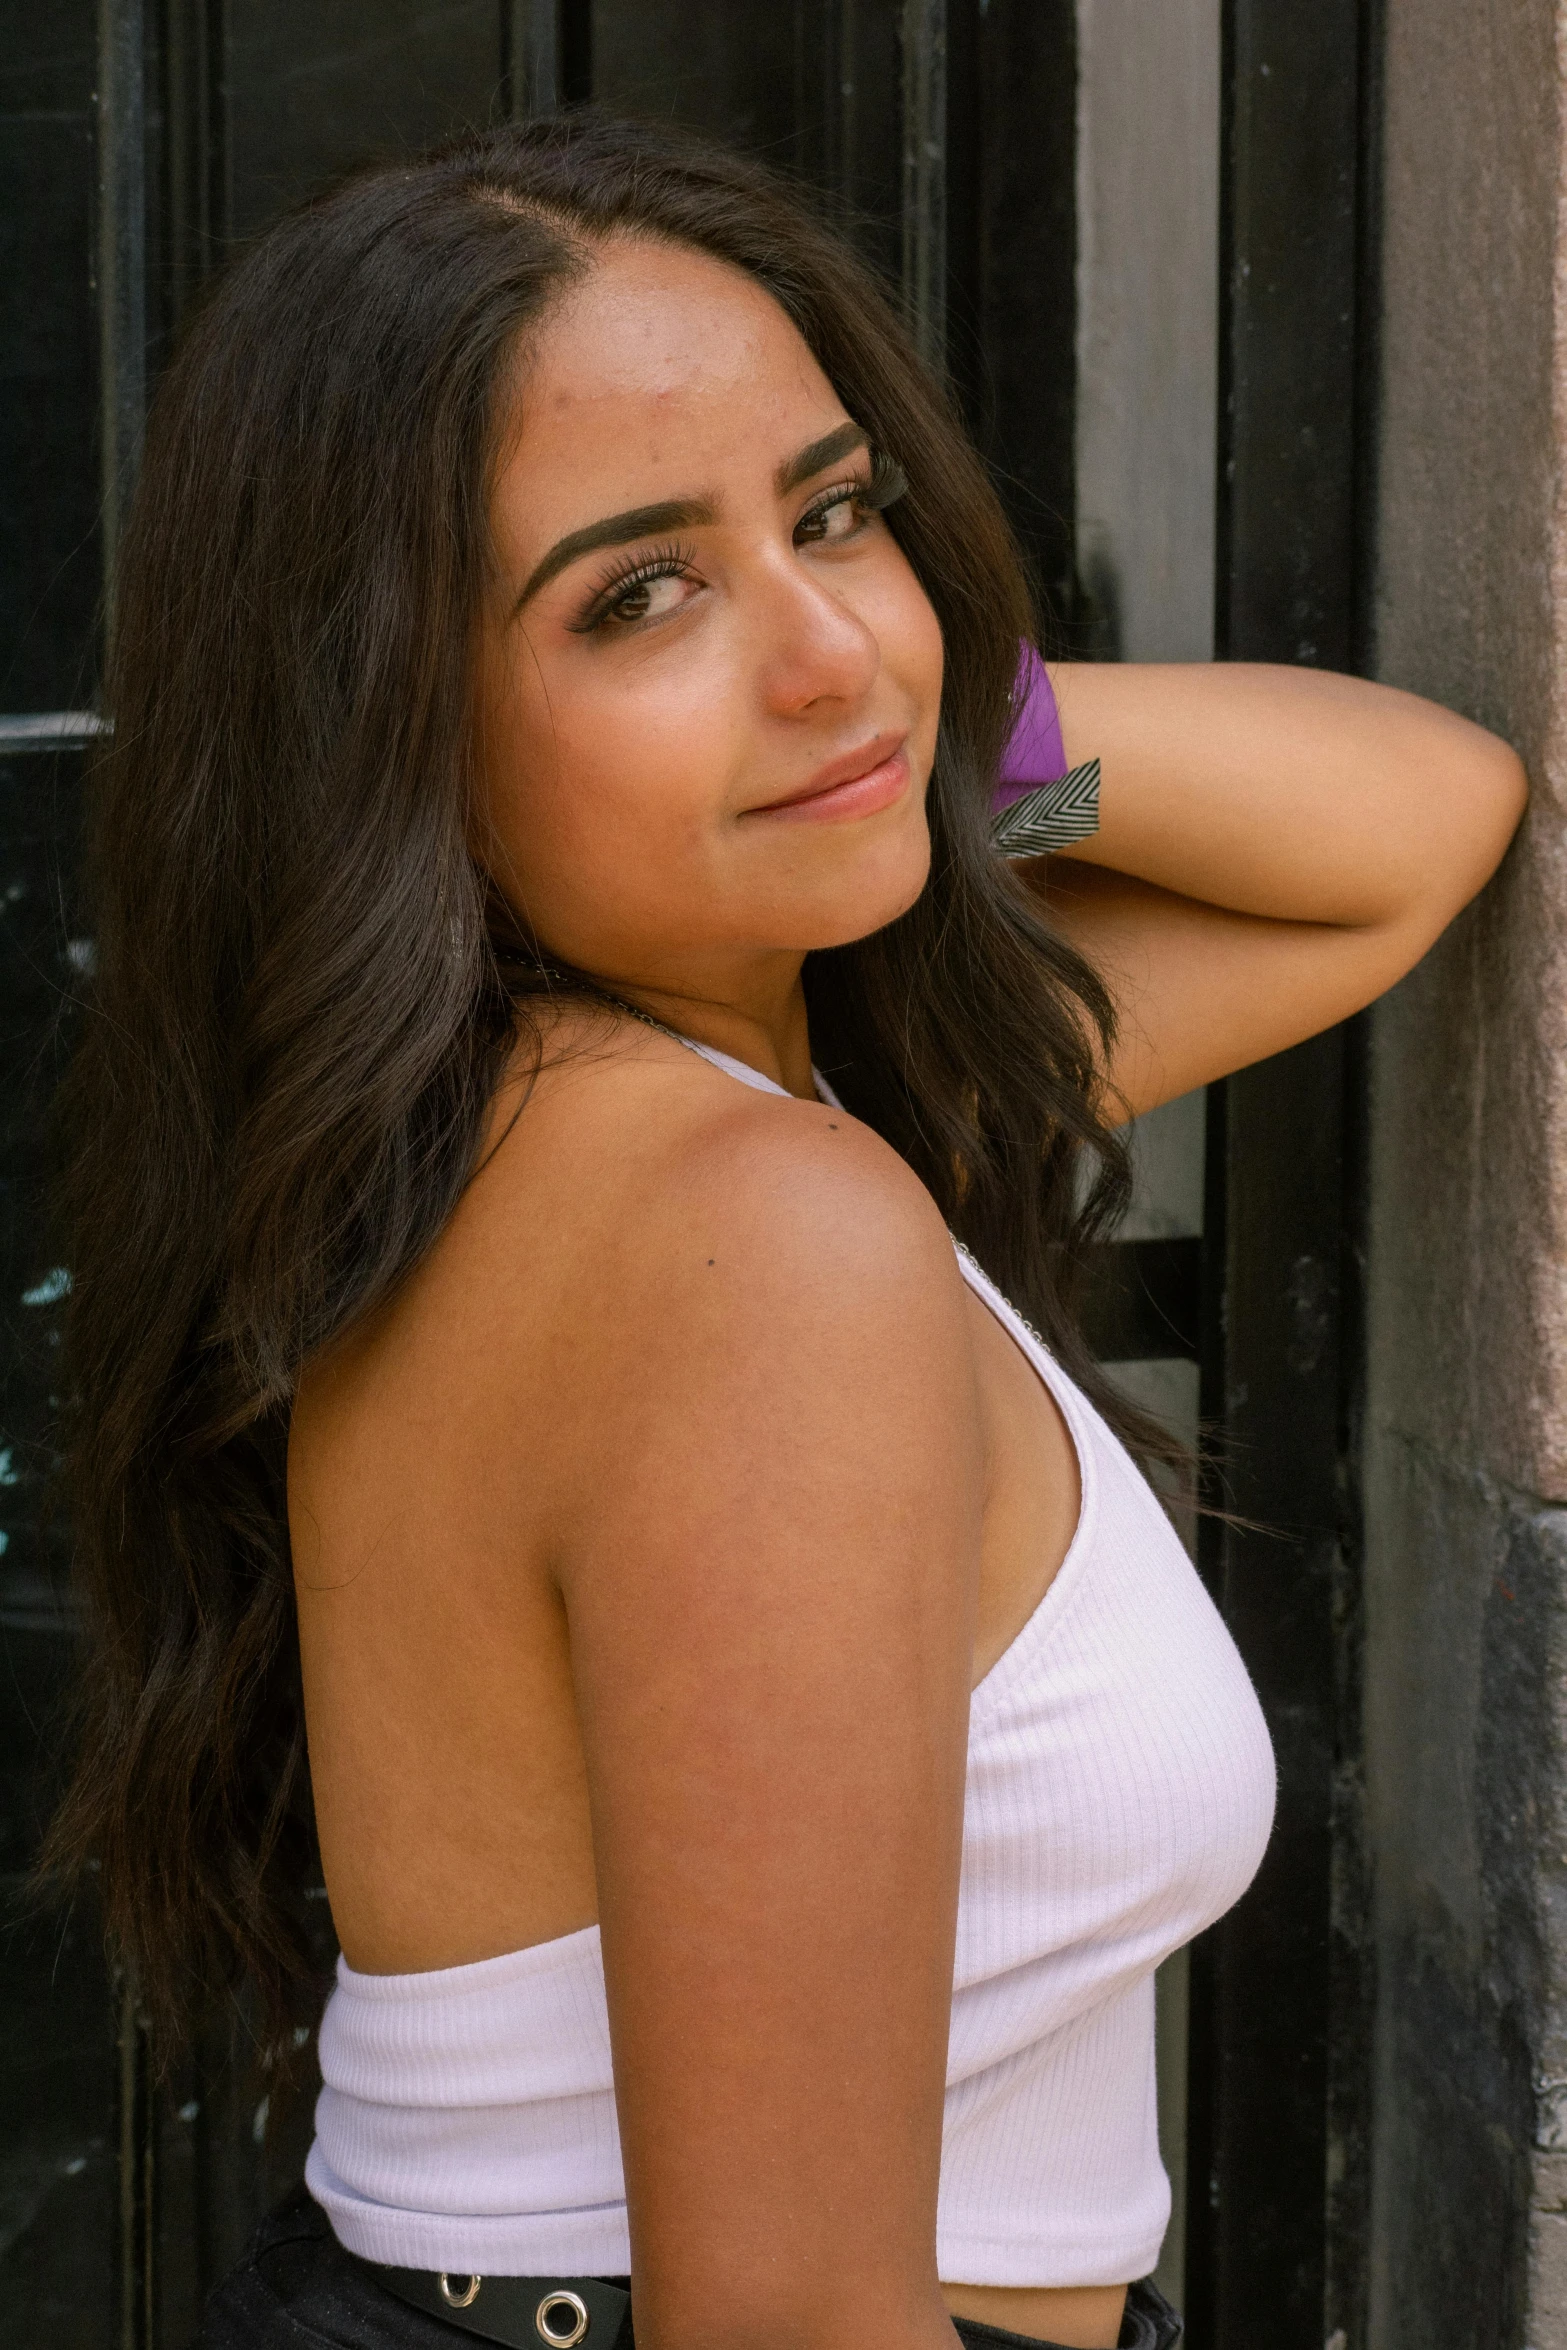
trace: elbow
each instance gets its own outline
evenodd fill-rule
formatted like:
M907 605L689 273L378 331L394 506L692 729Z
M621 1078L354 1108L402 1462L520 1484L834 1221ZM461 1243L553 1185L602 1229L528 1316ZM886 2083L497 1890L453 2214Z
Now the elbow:
M1430 830L1434 869L1429 872L1423 915L1433 939L1483 890L1501 864L1526 812L1530 789L1528 776L1519 754L1497 736L1481 736L1482 748L1468 756L1449 787L1447 819Z
M1499 863L1502 855L1520 825L1530 797L1529 779L1521 757L1510 745L1495 739L1494 775L1489 783L1500 840L1494 863Z
M1403 884L1396 901L1368 927L1381 931L1388 963L1380 986L1390 986L1421 960L1462 911L1480 895L1501 864L1526 812L1531 786L1518 753L1499 738L1468 727L1472 739L1463 758L1428 780L1420 799L1419 844L1410 830Z
M1488 737L1488 755L1473 785L1472 799L1475 821L1475 854L1460 904L1467 903L1485 886L1500 865L1522 821L1530 795L1529 777L1520 756L1510 745L1495 737Z

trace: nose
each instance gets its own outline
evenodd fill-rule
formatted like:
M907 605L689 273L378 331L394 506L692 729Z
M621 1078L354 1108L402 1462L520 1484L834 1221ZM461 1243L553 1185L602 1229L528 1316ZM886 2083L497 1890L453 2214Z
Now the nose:
M755 606L759 638L759 660L766 706L772 714L788 717L807 715L820 704L853 706L865 697L881 666L881 648L875 631L827 582L813 573L792 553L765 567L765 583Z

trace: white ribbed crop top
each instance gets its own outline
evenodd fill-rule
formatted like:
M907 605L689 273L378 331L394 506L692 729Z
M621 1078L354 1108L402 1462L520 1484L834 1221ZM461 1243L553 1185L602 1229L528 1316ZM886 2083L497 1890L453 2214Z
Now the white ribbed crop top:
M1082 1511L1068 1554L1032 1617L972 1694L955 1967L938 2208L938 2268L943 2281L1030 2287L1123 2283L1154 2268L1170 2210L1156 2136L1153 1970L1234 1903L1256 1872L1271 1826L1275 1788L1270 1738L1241 1658L1151 1490L1109 1428L961 1246L962 1276L1015 1340L1057 1401L1079 1456ZM305 2179L345 2246L373 2261L466 2274L626 2275L630 2252L598 1927L482 1962L409 1975L367 1976L340 1962L319 2035L323 2086ZM744 1064L708 1050L702 1056L749 1084L780 1091Z

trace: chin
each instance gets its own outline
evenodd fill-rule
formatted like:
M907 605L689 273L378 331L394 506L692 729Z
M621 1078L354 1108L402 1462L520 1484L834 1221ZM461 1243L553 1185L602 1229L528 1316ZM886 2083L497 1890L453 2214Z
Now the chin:
M917 902L928 882L930 866L929 838L922 825L917 843L899 844L893 853L870 857L813 907L803 927L810 952L843 946L869 936L895 922Z

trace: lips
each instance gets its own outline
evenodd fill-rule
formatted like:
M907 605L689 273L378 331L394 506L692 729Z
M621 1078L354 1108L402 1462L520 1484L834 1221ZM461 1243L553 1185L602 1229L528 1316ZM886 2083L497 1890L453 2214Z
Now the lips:
M754 816L785 821L848 819L868 815L893 804L908 786L909 769L903 734L886 734L826 764L800 789L746 812Z

